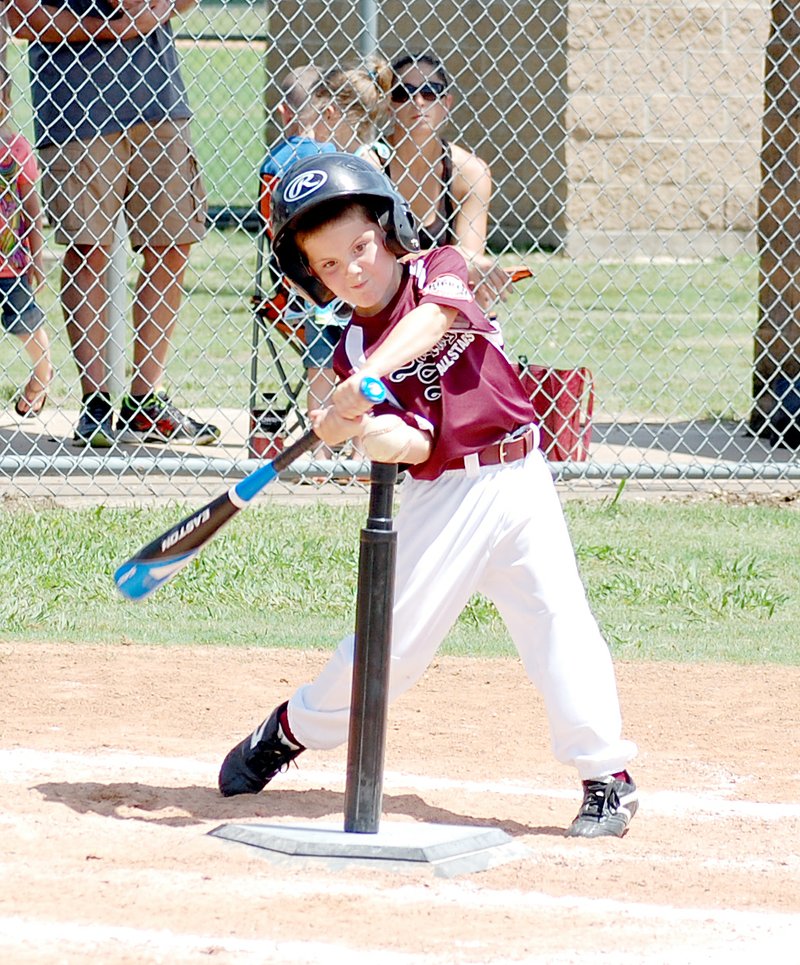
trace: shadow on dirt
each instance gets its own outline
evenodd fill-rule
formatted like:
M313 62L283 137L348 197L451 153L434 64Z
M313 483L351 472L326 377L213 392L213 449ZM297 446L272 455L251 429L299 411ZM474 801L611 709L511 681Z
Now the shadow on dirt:
M201 786L165 787L137 783L54 782L35 785L32 789L40 793L48 802L61 804L80 814L90 813L121 820L137 820L168 827L185 827L206 822L289 817L302 820L335 819L344 812L345 793L329 790L274 790L263 796L249 795L225 800L215 788ZM563 836L564 828L527 825L515 821L466 814L429 804L416 794L383 794L383 816L401 816L428 823L484 826L488 823L512 836L533 835Z

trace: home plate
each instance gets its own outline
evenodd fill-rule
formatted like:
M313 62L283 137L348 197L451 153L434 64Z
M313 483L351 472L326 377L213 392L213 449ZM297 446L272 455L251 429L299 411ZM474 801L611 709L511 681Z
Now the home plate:
M265 850L267 856L281 863L298 861L313 865L323 864L337 871L356 864L394 871L429 870L439 877L449 877L481 871L525 856L528 851L505 832L496 828L409 822L398 823L384 822L376 833L347 832L326 824L303 827L254 823L220 825L208 834Z

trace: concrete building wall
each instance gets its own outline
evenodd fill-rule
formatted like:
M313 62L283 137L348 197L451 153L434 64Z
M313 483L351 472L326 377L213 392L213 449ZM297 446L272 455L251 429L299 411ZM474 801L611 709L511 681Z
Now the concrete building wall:
M763 96L764 51L769 29L769 3L749 0L722 0L718 2L606 2L573 0L570 4L568 42L569 98L566 116L568 193L566 246L571 253L604 257L653 256L700 256L755 249Z
M577 257L702 256L754 249L762 115L764 50L769 28L769 2L760 0L658 2L610 0L444 0L436 4L414 0L401 6L378 1L374 28L380 51L388 57L405 48L434 48L455 78L456 98L451 127L459 139L491 164L496 189L492 210L493 242L500 246L536 244L560 248ZM268 75L277 76L287 66L314 60L323 67L370 46L358 4L341 0L285 0L271 9L270 30L279 40L268 56ZM266 94L274 105L277 91Z

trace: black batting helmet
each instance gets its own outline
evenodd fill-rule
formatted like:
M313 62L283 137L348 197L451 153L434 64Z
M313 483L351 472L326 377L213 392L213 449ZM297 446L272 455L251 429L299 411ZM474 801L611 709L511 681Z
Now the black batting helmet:
M296 243L296 230L299 220L319 205L332 200L346 199L363 204L374 213L379 224L386 233L386 247L397 256L420 251L420 245L412 214L408 205L386 176L367 161L354 155L342 153L329 153L303 159L293 164L283 176L274 193L271 205L272 248L282 272L317 305L324 306L334 300L335 295L310 272L306 259Z

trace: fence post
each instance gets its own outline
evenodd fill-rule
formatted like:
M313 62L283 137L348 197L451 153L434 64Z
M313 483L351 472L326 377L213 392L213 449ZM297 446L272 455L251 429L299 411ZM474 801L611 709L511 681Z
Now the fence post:
M108 294L108 334L104 353L108 376L107 381L109 391L115 403L124 394L127 385L126 372L127 313L128 309L127 269L128 257L126 224L124 214L120 214L116 224L110 259L106 275L106 286Z
M359 13L363 26L359 39L359 49L364 60L374 53L378 46L378 14L376 0L359 0Z

